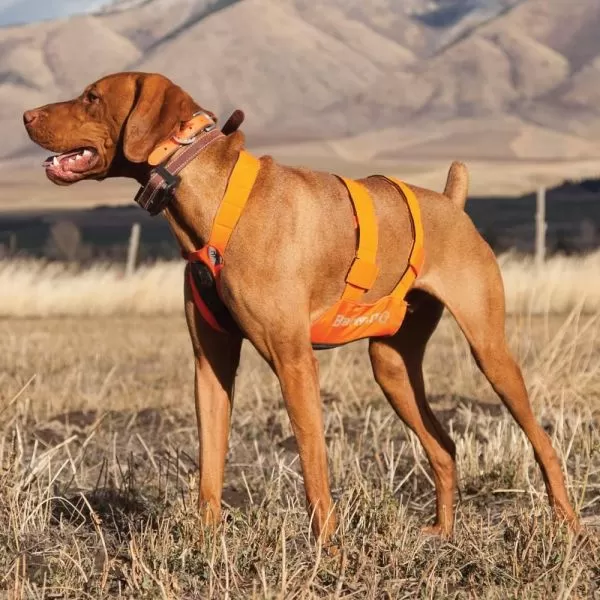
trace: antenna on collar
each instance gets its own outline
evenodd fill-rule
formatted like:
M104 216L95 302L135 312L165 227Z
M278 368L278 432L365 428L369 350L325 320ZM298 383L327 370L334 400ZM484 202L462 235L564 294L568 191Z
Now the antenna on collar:
M243 111L237 108L231 115L228 119L223 126L221 130L224 135L229 135L234 132L240 127L244 120L245 116Z

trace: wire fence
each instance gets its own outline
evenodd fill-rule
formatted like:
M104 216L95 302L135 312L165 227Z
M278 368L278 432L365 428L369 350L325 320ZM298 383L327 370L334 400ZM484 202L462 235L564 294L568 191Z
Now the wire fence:
M134 205L125 207L111 207L74 211L57 211L37 214L27 213L0 213L0 258L36 258L87 265L97 262L120 262L135 265L180 258L179 249L165 219L161 217L151 217ZM568 186L546 191L545 246L547 255L563 254L568 255L590 252L600 247L600 184L597 190L592 187ZM498 255L513 250L523 254L533 254L536 244L536 196L532 194L521 198L470 198L466 208L478 229Z

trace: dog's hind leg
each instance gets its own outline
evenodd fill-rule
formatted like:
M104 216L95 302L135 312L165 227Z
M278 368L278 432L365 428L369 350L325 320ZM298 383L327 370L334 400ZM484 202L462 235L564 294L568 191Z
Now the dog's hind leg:
M391 338L375 338L371 340L369 349L374 375L386 397L398 415L418 437L426 453L433 472L436 490L437 504L437 518L433 527L426 528L426 532L451 536L454 518L454 502L456 486L455 445L433 413L426 399L422 365L426 344L438 323L444 308L438 300L421 292L414 292L416 311L407 315L406 320L397 334Z
M575 531L580 527L569 500L560 463L547 435L534 416L522 374L520 369L508 348L505 336L505 305L503 285L499 268L492 251L466 218L455 227L455 243L437 251L444 259L429 269L417 283L417 287L435 296L449 309L469 342L472 353L479 367L532 444L536 459L541 469L551 505L559 517L566 519Z

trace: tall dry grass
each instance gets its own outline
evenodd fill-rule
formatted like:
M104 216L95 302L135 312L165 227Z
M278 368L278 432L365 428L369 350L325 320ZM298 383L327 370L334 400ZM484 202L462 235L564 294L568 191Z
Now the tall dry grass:
M122 265L102 264L84 269L40 261L5 261L0 261L0 317L42 317L94 315L98 316L136 314L142 315L173 314L181 311L183 291L183 262L165 262L139 268L133 277L125 279ZM587 313L600 311L600 251L581 257L554 257L547 261L541 271L536 269L532 259L508 254L499 258L504 280L508 311L512 313L543 314L563 314L574 309Z
M0 547L0 597L22 598L251 599L363 598L367 599L526 598L597 598L600 593L600 360L600 320L577 310L565 316L517 314L507 320L508 339L523 368L536 413L555 445L566 473L569 493L588 531L579 539L552 523L542 481L530 445L477 370L459 330L450 319L442 321L428 348L424 373L432 407L456 441L460 495L454 540L446 542L422 536L420 526L432 519L435 499L430 470L420 445L394 414L372 379L364 342L318 354L332 489L338 505L340 556L325 556L311 537L296 449L276 378L252 348L245 344L237 384L225 481L223 524L214 533L202 529L196 513L197 471L192 355L183 315L0 320Z
M523 313L542 315L547 313L558 314L565 314L575 309L588 313L600 312L600 250L583 256L555 256L546 261L541 270L537 270L533 257L524 257L509 253L499 257L505 288L508 309L512 314Z
M0 317L30 317L131 315L172 314L182 310L184 261L157 263L151 266L140 266L131 278L125 277L123 265L106 263L81 269L64 263L30 260L0 261Z

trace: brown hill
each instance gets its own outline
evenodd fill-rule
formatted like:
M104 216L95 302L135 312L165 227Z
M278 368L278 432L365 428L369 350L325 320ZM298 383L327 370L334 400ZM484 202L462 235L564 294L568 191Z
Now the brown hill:
M319 144L327 140L327 150L346 160L456 158L559 160L600 158L600 3L596 0L480 0L396 1L330 0L324 4L305 0L208 0L192 3L186 0L149 0L131 9L0 30L0 125L3 135L0 159L27 157L35 151L21 127L22 109L71 96L90 81L110 72L134 69L165 73L191 92L201 104L222 114L238 106L246 110L250 144L274 147L301 143L304 153L321 152Z

